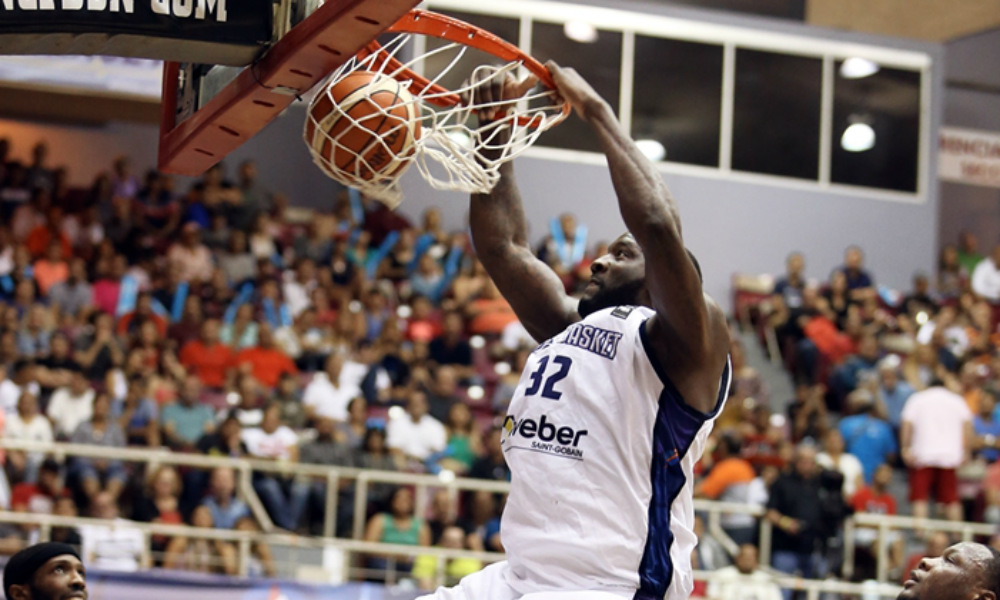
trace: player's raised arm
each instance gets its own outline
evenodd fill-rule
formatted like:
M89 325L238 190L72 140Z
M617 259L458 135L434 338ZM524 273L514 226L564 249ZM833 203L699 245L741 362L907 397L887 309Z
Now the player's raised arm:
M612 109L576 71L550 62L549 67L559 92L579 116L591 125L607 158L622 217L645 259L645 285L656 314L647 324L647 333L659 361L689 406L704 413L710 412L717 402L718 381L725 367L728 350L728 331L723 311L703 292L699 271L683 244L677 206L661 176L620 125Z
M526 220L512 165L509 160L500 166L500 180L489 194L475 194L471 195L470 222L473 243L478 257L529 333L539 342L554 335L579 318L576 312L576 302L566 294L562 283L554 272L534 255L528 241ZM506 80L507 91L500 89L503 84L481 86L476 93L484 95L477 102L489 101L489 98L514 98L520 96L533 82L514 83ZM481 120L487 120L491 115L481 115ZM506 131L497 135L507 135Z

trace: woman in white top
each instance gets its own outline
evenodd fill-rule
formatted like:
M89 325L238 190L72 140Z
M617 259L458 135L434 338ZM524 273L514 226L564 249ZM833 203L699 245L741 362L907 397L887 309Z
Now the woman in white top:
M16 413L7 418L4 434L7 439L24 440L45 443L52 443L54 438L51 424L45 416L40 414L37 397L31 391L24 391L18 400ZM40 452L26 452L11 451L8 455L9 463L14 471L22 473L25 481L33 483L37 480L38 470L44 458L44 454Z

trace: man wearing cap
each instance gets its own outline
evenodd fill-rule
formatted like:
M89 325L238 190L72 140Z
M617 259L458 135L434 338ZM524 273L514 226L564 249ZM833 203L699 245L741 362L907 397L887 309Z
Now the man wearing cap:
M55 542L47 542L34 545L17 552L6 564L3 575L4 594L8 600L63 600L75 598L87 600L88 596L85 577L86 571L77 552L71 545Z

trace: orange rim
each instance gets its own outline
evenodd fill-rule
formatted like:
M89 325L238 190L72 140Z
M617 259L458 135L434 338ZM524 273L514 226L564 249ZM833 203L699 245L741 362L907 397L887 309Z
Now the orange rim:
M441 14L425 10L413 9L385 31L389 33L416 33L465 45L491 54L507 62L520 62L549 89L556 89L550 72L542 63L522 51L516 46L489 32L460 20ZM397 59L389 55L377 41L373 41L357 55L361 58L378 54L377 67L393 74L396 79L412 82L409 88L419 94L425 92L434 95L426 98L426 102L445 108L462 104L461 96L437 84L433 84L426 78L407 68ZM571 109L567 102L562 104L560 116L551 124L559 123L567 117ZM521 126L537 126L537 119L523 116L517 119Z

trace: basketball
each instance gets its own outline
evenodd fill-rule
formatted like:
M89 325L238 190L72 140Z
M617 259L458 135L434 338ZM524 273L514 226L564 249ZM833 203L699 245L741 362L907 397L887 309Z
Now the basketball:
M401 174L410 163L408 159L416 150L415 142L420 136L419 109L404 85L391 77L367 71L356 71L328 86L310 106L306 126L305 138L315 158L325 170L368 181L377 181Z

